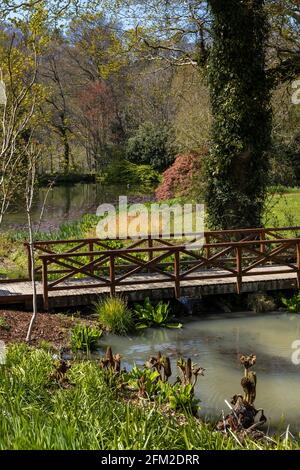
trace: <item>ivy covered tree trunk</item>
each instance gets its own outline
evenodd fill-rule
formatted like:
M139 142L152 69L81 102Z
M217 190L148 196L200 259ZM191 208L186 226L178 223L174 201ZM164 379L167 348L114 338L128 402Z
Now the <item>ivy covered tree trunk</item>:
M264 0L209 0L213 23L213 42L210 55L209 76L213 122L211 152L207 162L207 176L206 201L210 226L218 229L249 227L261 226L267 184L268 162L266 153L270 140L271 125L270 92L265 71L265 44L268 33L267 21L264 11Z

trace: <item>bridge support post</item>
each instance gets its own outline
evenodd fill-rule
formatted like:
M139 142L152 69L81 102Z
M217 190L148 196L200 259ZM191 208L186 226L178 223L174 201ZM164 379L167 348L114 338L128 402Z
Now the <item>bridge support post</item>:
M239 245L236 249L236 265L237 279L237 283L236 288L237 286L237 293L239 294L241 293L242 281L242 249Z
M92 252L93 252L94 245L93 241L89 241L88 247L89 245L89 251ZM94 260L94 255L90 255L90 262L92 263ZM94 275L94 266L92 265L90 269L92 275L93 273Z
M150 235L148 237L148 247L151 248L153 247L153 241ZM149 250L148 255L148 261L151 261L153 258L153 254L152 250Z
M206 259L208 260L210 257L210 250L209 246L207 246L205 250L206 252ZM209 245L210 241L210 239L209 235L205 235L205 244L207 245Z
M299 290L300 288L300 242L297 242L296 248L297 270L297 286Z
M46 259L42 259L42 275L43 295L43 300L44 310L48 311L49 309L48 287L48 262Z
M263 243L261 243L260 246L260 251L261 253L265 253L266 249L266 245ZM260 241L264 241L266 240L265 233L266 232L262 231L260 233Z
M180 252L178 251L175 252L174 265L175 283L175 297L178 298L180 297Z
M110 293L111 297L115 296L115 262L114 255L110 255L110 263L109 267L110 277Z

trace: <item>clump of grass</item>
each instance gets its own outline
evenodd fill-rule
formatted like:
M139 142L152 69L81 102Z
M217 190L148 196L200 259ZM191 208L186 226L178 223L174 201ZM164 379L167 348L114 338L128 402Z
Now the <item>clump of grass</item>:
M48 352L51 352L55 350L55 347L51 341L48 341L44 339L41 339L38 344L39 348Z
M71 331L71 344L73 350L80 350L91 351L96 349L99 340L103 334L103 331L97 327L85 325L77 324Z
M109 331L118 335L126 335L134 329L134 322L132 313L128 307L126 301L121 297L115 296L117 297L109 297L104 300L100 300L99 302L95 303L95 310L102 325Z

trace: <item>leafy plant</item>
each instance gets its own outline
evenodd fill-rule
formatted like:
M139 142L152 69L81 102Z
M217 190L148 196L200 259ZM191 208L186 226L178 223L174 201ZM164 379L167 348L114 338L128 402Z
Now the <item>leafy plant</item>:
M191 413L196 414L199 409L199 404L200 400L194 397L194 388L192 384L188 384L184 385L177 383L171 385L168 383L164 383L160 383L161 398L168 402L171 409L178 411L186 411Z
M121 297L109 297L104 300L100 301L95 304L95 310L102 325L109 331L118 335L127 335L130 331L134 329L134 324L132 312L128 309L126 301Z
M125 370L121 371L121 355L117 353L118 354L112 354L112 348L109 346L106 351L105 355L100 361L99 366L103 373L103 377L105 382L111 389L115 389L121 385L122 387L122 375Z
M171 364L170 358L167 356L162 356L160 352L158 352L157 356L151 356L145 364L145 367L156 370L157 371L159 375L159 379L164 382L167 382L170 376L172 375Z
M159 380L160 374L155 370L146 369L142 370L135 365L131 371L128 377L128 387L134 390L138 390L140 396L146 398L151 398L157 394L159 387Z
M78 324L72 329L71 334L71 344L73 350L82 350L91 351L95 349L99 340L103 334L102 330L96 327L85 325Z
M282 296L281 301L285 307L286 306L289 312L292 313L299 313L300 311L300 293L296 294L290 298L283 297Z
M4 330L9 331L11 327L10 326L4 317L0 317L0 329Z
M150 327L158 327L177 328L181 328L183 324L175 324L169 323L169 318L170 310L169 303L165 303L161 301L155 306L151 304L149 299L147 296L143 304L135 304L133 312L137 320L136 325L137 329L144 329Z
M65 361L61 359L59 360L55 360L53 364L54 368L53 372L49 375L49 379L56 382L62 386L67 387L71 385L68 378L67 377L67 373L70 368L70 364Z
M178 411L183 411L189 413L196 414L199 408L199 400L194 397L194 389L198 376L203 375L204 369L192 363L190 357L186 360L181 358L177 363L177 366L180 371L180 376L173 385L168 382L169 378L172 375L170 357L162 356L160 352L155 356L151 356L145 364L146 368L142 369L136 366L132 370L127 376L127 384L130 389L138 390L140 397L151 399L157 399L160 404L167 403L171 409Z

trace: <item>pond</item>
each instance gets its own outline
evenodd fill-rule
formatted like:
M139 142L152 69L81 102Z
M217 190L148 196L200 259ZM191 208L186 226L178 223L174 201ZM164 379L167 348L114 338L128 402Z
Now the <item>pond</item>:
M257 363L253 369L257 374L257 390L256 407L264 409L271 429L277 428L285 417L284 430L289 423L292 429L299 429L300 421L300 367L293 364L291 358L293 351L291 347L293 341L300 339L300 316L283 313L256 314L252 313L211 314L187 319L182 329L147 329L140 335L129 337L118 337L111 335L107 336L105 346L111 345L114 353L119 352L122 356L122 364L129 368L135 363L141 366L146 359L160 351L171 358L173 374L176 370L176 359L181 356L185 358L191 357L192 361L206 369L204 377L199 377L196 389L196 396L201 399L201 416L209 418L218 418L222 409L226 415L229 410L224 400L230 401L232 395L242 393L240 382L243 372L239 359L239 353L257 354Z
M98 183L99 184L79 184L53 187L48 194L46 201L45 208L41 225L41 230L52 230L58 227L61 223L70 222L77 220L83 215L87 213L95 214L98 206L102 203L114 203L118 202L118 196L127 195L130 202L138 202L151 199L152 194L141 194L139 188L129 188L117 185L113 185L109 186ZM5 216L0 230L4 231L10 229L19 229L26 228L26 215L24 209L21 205L16 204L14 208ZM32 217L35 224L39 222L41 211L44 203L47 190L46 188L39 188L37 191L32 212Z

